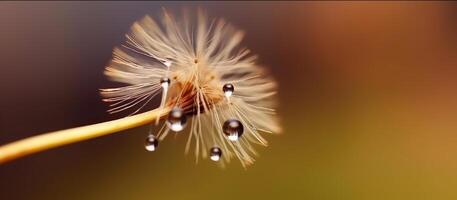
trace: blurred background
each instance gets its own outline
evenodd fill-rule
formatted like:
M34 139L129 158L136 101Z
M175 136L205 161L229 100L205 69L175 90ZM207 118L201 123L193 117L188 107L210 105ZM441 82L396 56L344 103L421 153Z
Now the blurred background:
M260 63L270 68L279 83L280 109L284 135L266 137L271 142L268 148L258 147L260 154L255 164L246 170L236 161L222 169L206 159L196 164L192 155L184 156L186 136L169 137L161 144L159 152L149 153L144 150L143 143L149 127L140 127L116 134L47 151L0 166L0 200L43 199L243 199L391 199L457 199L457 2L158 2L0 2L0 144L49 131L75 127L115 119L124 115L107 115L107 105L100 100L98 89L114 85L103 76L103 69L110 59L113 47L123 43L125 34L133 22L148 14L158 18L162 5L178 15L183 7L195 10L198 6L205 9L211 17L221 17L247 32L244 44L260 56Z

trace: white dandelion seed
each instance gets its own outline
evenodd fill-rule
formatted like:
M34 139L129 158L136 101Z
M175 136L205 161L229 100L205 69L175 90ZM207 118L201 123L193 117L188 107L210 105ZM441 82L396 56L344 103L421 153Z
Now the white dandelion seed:
M105 74L112 80L126 84L127 86L101 90L105 101L111 103L109 113L115 113L128 110L133 114L137 113L158 94L162 94L160 107L168 106L173 108L158 134L152 137L160 141L164 139L171 130L176 132L183 130L189 132L186 148L186 153L191 149L192 143L196 158L209 156L214 161L222 160L226 162L235 157L245 166L253 163L256 152L252 144L267 145L267 141L262 137L263 133L279 133L280 129L275 114L276 83L256 63L256 56L252 56L247 48L239 48L244 33L221 19L208 21L204 13L198 12L196 20L190 20L191 16L183 15L181 20L176 19L165 10L159 24L148 16L133 24L130 33L126 35L127 40L125 45L114 49L112 62L106 67Z

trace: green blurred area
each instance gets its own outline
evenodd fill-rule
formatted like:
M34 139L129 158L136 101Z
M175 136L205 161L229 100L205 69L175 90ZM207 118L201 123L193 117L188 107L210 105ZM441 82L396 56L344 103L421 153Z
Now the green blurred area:
M123 36L133 21L148 13L157 18L161 5L178 12L181 7L205 8L211 17L223 17L245 31L247 35L244 43L260 56L261 63L269 68L279 83L280 105L278 109L284 131L282 135L266 136L270 144L268 148L258 147L260 155L254 165L244 170L235 160L224 169L207 160L200 160L196 165L194 155L183 155L187 135L169 136L156 153L144 152L143 143L149 127L143 127L38 154L0 167L0 199L252 199L457 199L457 94L457 3L451 2L189 2L1 2L0 7L0 20L4 27L0 43L7 45L2 50L4 83L0 86L4 94L1 102L0 139L1 143L43 132L103 121L120 116L109 116L104 112L106 108L97 95L97 89L109 85L101 72L111 55L111 48L123 42Z

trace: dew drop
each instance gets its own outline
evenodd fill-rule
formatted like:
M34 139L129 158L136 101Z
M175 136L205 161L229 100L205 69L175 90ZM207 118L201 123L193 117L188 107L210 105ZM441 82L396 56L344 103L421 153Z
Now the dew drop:
M224 84L223 89L222 87L225 96L228 97L229 97L233 94L234 90L234 86L232 84L228 83L226 84Z
M163 88L166 88L170 85L171 81L168 77L164 77L160 79L160 83Z
M173 131L177 132L183 130L186 124L187 119L185 114L183 110L181 108L175 107L170 112L168 116L167 124L169 128Z
M229 119L223 123L223 131L228 138L228 139L232 141L236 141L242 136L244 129L243 125L242 124L239 120L233 119Z
M159 142L157 138L153 135L149 135L146 139L145 144L145 148L147 151L151 151L151 152L156 150L158 146Z
M222 150L218 147L212 147L210 150L210 159L214 161L219 161L222 155Z

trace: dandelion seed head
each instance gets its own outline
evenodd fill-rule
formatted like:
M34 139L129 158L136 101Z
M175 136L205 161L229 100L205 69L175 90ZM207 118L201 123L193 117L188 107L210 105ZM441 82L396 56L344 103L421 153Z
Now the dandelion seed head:
M180 18L176 18L164 9L162 17L157 21L147 16L132 25L131 30L126 36L126 44L113 50L113 58L104 72L111 80L125 84L125 86L100 90L105 102L110 103L109 113L126 112L133 114L141 111L154 97L161 96L161 107L173 107L161 129L154 137L157 141L165 138L170 130L175 131L187 130L188 138L185 150L194 152L196 159L209 156L211 160L221 160L228 163L233 157L239 159L243 166L252 164L257 153L254 148L255 143L266 146L267 142L262 135L266 134L279 133L280 129L275 112L276 100L276 83L267 72L256 63L257 57L251 54L250 50L241 46L244 33L220 18L209 20L205 13L200 10L195 17L185 14ZM216 152L224 153L223 157Z

